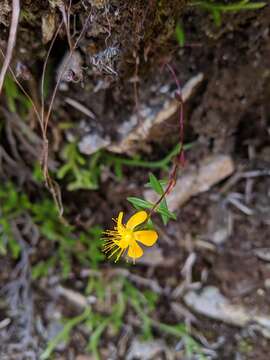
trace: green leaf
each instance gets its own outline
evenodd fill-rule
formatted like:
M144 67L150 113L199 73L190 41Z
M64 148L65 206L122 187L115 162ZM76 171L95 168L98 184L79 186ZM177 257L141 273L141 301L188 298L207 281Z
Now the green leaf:
M12 237L9 238L8 246L10 250L12 257L12 258L17 259L18 259L19 256L21 251L21 248L18 242Z
M32 173L32 175L35 181L39 183L41 183L42 182L44 178L43 179L43 174L42 169L39 162L35 162L34 167Z
M151 173L150 172L149 177L150 184L153 190L159 195L163 195L164 191L159 181L155 176L155 175Z
M176 215L168 210L168 208L163 205L165 204L161 204L161 206L160 204L157 210L158 213L169 219L177 220L176 219Z
M5 79L4 85L4 89L8 106L8 107L11 112L15 112L19 109L19 113L23 114L27 112L31 107L31 103L29 99L23 94L20 91L17 85L10 75L7 75ZM15 104L17 100L18 104Z
M184 47L185 43L185 34L182 24L179 24L179 22L176 26L175 32L176 38L180 46L180 47Z
M136 197L128 197L127 199L137 210L144 209L151 209L153 206L154 205L149 202L144 200Z
M69 163L67 163L65 164L59 168L59 170L57 172L57 178L59 179L63 179L67 173L71 170L71 167Z
M165 212L169 211L167 205L166 199L164 199L159 206L159 207L161 210L161 211ZM171 218L167 216L167 214L162 213L160 214L164 225L168 225L167 224L169 220Z
M6 96L8 107L11 112L16 112L16 105L15 101L19 94L18 89L15 83L11 78L9 75L7 76L6 77L4 83L4 89Z
M213 9L212 12L213 19L216 26L219 27L221 26L222 22L221 12L219 10Z
M160 179L159 182L162 187L162 188L166 187L166 186L168 183L168 179ZM151 186L150 182L148 182L144 185L147 187L151 187Z
M53 268L55 264L55 257L50 257L48 260L44 261L42 260L32 267L32 277L34 280L39 278L47 276L49 272L50 268Z
M122 165L119 161L115 161L114 167L114 171L116 176L119 181L123 179L123 176Z
M168 219L170 219L176 220L176 215L168 210L168 209L165 198L155 211L160 214L165 225L166 223L167 225ZM146 209L151 209L153 206L153 204L145 200L135 197L128 197L127 199L137 210Z
M92 333L88 344L87 347L87 349L91 351L96 359L99 360L100 358L98 351L98 345L103 332L104 332L106 328L109 324L112 318L108 317L99 323L99 324L96 328Z
M147 222L146 227L148 230L153 230L154 229L154 225L152 220L151 219L150 217Z

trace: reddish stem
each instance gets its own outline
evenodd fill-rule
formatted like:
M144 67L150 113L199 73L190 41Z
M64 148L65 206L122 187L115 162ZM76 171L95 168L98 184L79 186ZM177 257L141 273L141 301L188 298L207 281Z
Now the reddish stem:
M177 91L175 95L176 98L179 102L179 141L180 147L179 151L174 160L174 164L170 175L168 184L163 194L162 195L153 206L149 214L148 218L150 218L153 213L157 208L166 196L172 191L176 184L177 180L177 175L180 164L183 167L185 162L183 145L184 139L184 106L181 89L180 83L172 66L167 63L166 65L168 69L172 75L175 82L177 86Z

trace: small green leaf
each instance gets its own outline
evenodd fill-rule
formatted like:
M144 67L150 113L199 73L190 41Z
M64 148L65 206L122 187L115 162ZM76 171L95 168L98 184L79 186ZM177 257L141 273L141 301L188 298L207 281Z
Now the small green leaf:
M185 34L182 24L179 24L179 22L176 26L175 32L176 38L180 46L180 47L184 47L185 43Z
M43 174L42 169L39 162L35 162L34 167L32 173L32 175L35 181L39 183L41 183L43 180Z
M11 78L9 75L7 76L6 77L4 83L4 89L6 96L9 109L12 112L16 112L16 105L15 100L17 99L18 95L19 94L18 89L15 83Z
M119 181L123 179L123 175L122 166L121 162L117 161L115 161L114 167L114 171L116 176Z
M168 217L166 218L170 219L176 220L176 215L168 210L164 205L165 204L161 204L161 206L160 204L157 210L157 212L165 217Z
M151 209L153 206L154 205L149 202L144 200L136 197L128 197L127 199L137 210L144 209Z
M147 229L152 230L154 229L154 225L152 220L151 219L150 217L147 222L146 227Z
M69 163L67 163L62 166L60 168L57 172L57 178L59 179L63 179L67 173L71 170L71 167Z
M165 212L169 210L168 209L167 204L165 199L164 199L159 206L160 209ZM164 225L167 225L169 220L169 216L168 218L167 214L162 213L160 214Z
M155 176L155 175L151 173L150 172L149 177L150 184L153 190L159 195L163 195L163 191L164 192L162 187L159 181Z
M159 181L159 182L162 187L162 188L166 187L166 186L168 183L168 179L162 179L160 180ZM152 187L150 182L148 182L144 185L147 187Z
M42 260L32 267L32 277L34 280L39 278L47 276L49 272L50 268L54 267L55 263L55 257L50 257L48 260L44 261Z
M18 242L12 237L10 237L9 240L8 244L12 257L12 258L17 259L18 259L19 256L21 251L21 248Z
M221 12L219 10L213 9L212 12L213 19L216 26L219 27L221 26L222 22Z

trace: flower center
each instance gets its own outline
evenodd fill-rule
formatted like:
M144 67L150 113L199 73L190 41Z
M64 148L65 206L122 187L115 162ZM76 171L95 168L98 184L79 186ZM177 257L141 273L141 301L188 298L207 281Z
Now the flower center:
M126 229L122 232L124 233L121 236L121 240L119 242L119 247L121 247L123 249L128 247L134 240L133 230Z

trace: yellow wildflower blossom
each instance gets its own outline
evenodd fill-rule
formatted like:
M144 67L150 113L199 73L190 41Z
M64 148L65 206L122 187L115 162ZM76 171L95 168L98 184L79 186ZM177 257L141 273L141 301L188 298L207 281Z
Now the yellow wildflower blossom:
M135 230L136 227L141 224L144 223L147 218L147 213L144 211L139 211L134 214L127 222L124 226L122 222L124 213L120 212L116 220L116 225L113 230L109 230L105 231L106 236L105 240L104 251L106 253L112 252L109 257L116 255L115 263L117 262L122 254L127 250L127 255L135 261L135 259L140 258L143 254L143 250L137 242L141 243L146 246L150 246L154 245L157 240L158 236L157 232L153 230Z

